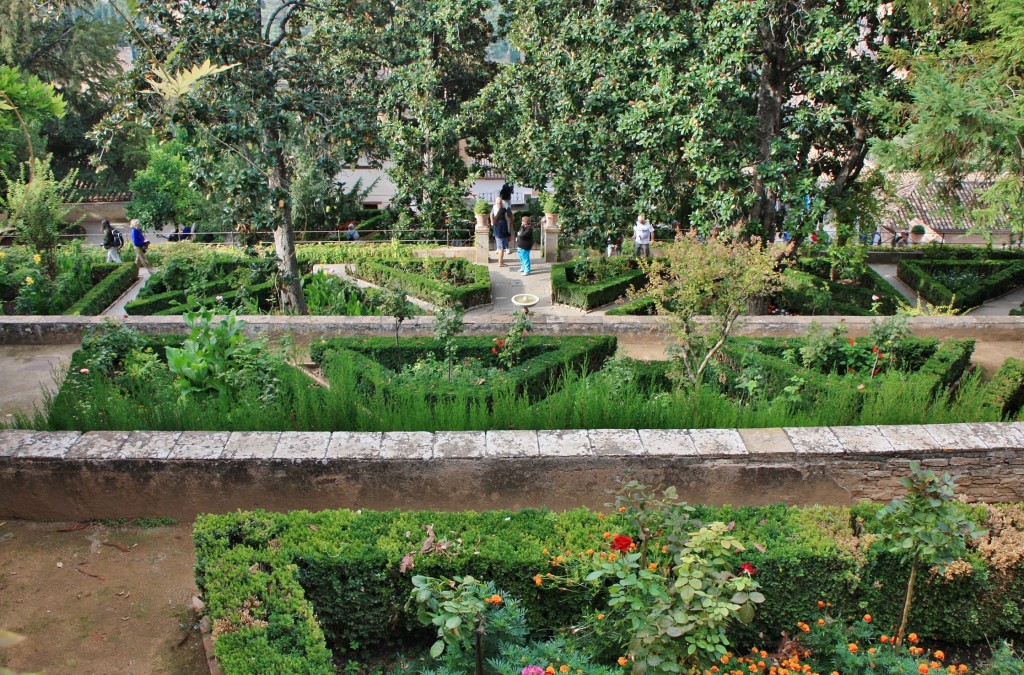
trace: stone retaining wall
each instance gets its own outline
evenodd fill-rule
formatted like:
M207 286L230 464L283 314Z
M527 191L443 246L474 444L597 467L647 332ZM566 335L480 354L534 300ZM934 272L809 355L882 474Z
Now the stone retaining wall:
M246 331L253 335L283 336L287 334L301 340L335 336L394 335L394 321L392 317L278 316L241 316L247 323ZM575 335L602 334L622 336L668 336L668 325L658 317L592 315L568 317L530 314L535 335ZM65 344L79 342L84 328L101 325L111 317L30 316L0 316L0 344L17 345ZM914 335L942 338L981 338L991 342L1024 340L1024 317L957 316L953 317L911 317L908 324ZM787 337L804 335L812 322L828 326L843 321L852 337L866 335L875 317L803 316L757 316L740 318L733 333L738 336ZM180 316L139 316L119 319L127 325L145 333L188 333ZM466 318L464 333L468 335L498 335L506 333L512 321L509 314ZM402 323L401 334L408 337L432 335L432 317L415 317Z
M643 482L677 485L682 498L691 502L749 505L783 502L794 504L848 504L864 499L885 501L901 493L899 482L912 459L939 470L963 475L961 490L972 498L990 502L1024 501L1024 423L984 423L939 425L749 429L334 433L324 432L44 432L0 430L0 518L79 520L94 518L167 517L186 520L199 513L246 509L399 508L468 509L603 506L613 477L627 470Z

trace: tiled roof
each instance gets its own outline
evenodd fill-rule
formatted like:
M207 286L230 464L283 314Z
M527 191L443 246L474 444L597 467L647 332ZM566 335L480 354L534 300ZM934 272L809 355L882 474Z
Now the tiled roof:
M922 184L917 176L901 181L897 189L898 200L889 207L885 224L888 229L896 228L904 229L918 223L927 226L939 234L964 232L977 224L971 217L971 210L979 206L979 196L992 186L992 181L980 180L965 180L950 188L936 183ZM999 232L1009 230L1004 217L1000 218L995 231Z

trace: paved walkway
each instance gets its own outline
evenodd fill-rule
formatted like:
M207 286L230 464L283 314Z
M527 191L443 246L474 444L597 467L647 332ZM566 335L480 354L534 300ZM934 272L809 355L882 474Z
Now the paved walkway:
M104 316L126 316L125 305L135 299L151 275L147 269L143 268L139 270L139 279L127 290L106 310L101 314Z
M1024 298L1024 286L1013 290L1000 297L987 301L980 306L963 313L975 316L1008 316L1011 309L1020 308ZM871 264L870 267L894 287L913 306L917 306L918 298L916 292L896 276L897 265L891 264Z

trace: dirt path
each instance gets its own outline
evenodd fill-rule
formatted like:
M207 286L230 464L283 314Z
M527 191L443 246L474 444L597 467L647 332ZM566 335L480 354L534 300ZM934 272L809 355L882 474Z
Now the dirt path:
M151 527L90 525L83 529L64 533L58 530L81 526L71 523L49 523L13 521L0 525L0 627L28 638L17 646L0 651L0 666L19 672L44 672L48 674L110 674L157 673L182 675L206 672L206 660L189 600L196 592L193 576L194 559L190 524Z

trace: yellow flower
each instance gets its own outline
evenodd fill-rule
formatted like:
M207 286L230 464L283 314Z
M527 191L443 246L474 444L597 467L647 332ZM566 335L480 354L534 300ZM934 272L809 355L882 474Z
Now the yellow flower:
M6 254L4 252L0 251L0 259L2 259L4 258Z
M34 280L32 277L28 276L25 279L25 284L30 285L34 284Z
M600 612L597 616L598 621L599 620L603 620L605 618L605 614L601 613Z
M41 255L38 254L34 254L33 257L34 262L37 264L41 263Z

